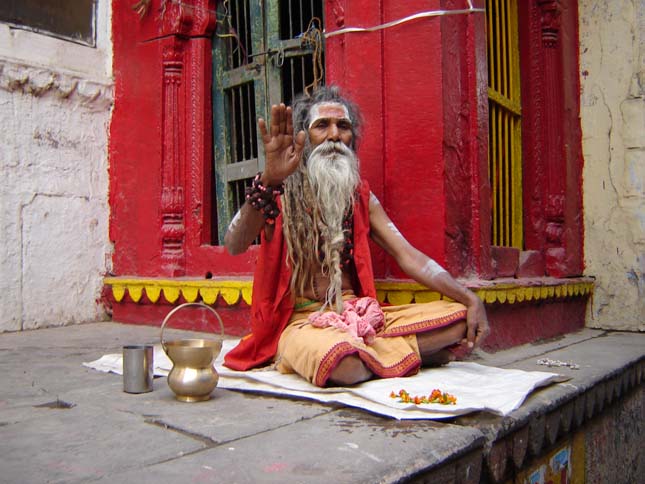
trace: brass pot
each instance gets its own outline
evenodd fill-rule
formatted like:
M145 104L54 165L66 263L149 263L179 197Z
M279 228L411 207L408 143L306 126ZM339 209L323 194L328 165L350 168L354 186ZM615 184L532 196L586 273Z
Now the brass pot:
M162 347L172 362L173 366L167 378L168 384L178 400L186 402L195 402L209 400L212 392L218 383L219 376L213 364L221 350L222 340L194 339L182 339L168 342L164 340L163 335L165 326L169 319L178 311L189 306L198 306L208 309L217 317L221 330L221 335L224 336L224 328L221 318L214 309L202 303L185 303L171 310L162 323L160 336Z

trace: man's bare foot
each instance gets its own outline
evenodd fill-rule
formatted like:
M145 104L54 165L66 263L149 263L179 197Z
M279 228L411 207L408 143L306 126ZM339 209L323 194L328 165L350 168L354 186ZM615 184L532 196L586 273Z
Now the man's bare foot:
M327 384L330 386L351 386L368 380L373 377L372 373L365 365L356 354L345 356L331 373Z
M428 367L438 367L446 364L456 359L455 355L451 351L444 349L438 351L428 355L422 355L422 362L423 366Z

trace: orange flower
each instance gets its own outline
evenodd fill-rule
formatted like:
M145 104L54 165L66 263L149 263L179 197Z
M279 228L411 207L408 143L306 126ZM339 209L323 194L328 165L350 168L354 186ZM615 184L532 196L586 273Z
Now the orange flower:
M445 405L455 405L457 400L455 396L435 388L427 397L422 395L420 396L411 396L406 390L402 389L396 394L393 390L390 394L390 398L399 398L399 403L413 403L417 405L433 403Z

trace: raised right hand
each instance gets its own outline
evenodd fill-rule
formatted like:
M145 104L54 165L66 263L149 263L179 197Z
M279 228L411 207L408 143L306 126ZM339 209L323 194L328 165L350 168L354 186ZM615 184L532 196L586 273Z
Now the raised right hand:
M262 175L262 183L266 186L277 186L296 170L302 158L306 133L301 131L297 134L294 141L293 130L292 109L282 103L278 105L273 105L271 109L270 127L267 131L266 120L258 118L258 125L264 146L265 154L265 169Z

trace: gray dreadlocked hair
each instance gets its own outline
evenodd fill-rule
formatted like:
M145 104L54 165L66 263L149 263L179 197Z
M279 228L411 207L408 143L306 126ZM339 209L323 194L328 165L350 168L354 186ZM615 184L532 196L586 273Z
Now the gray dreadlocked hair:
M314 280L316 273L315 269L320 265L323 274L330 277L330 284L326 294L324 307L328 306L340 313L342 309L342 271L340 265L340 258L344 240L342 225L342 219L326 220L320 208L329 201L330 194L317 192L308 174L307 162L312 149L307 135L303 159L296 171L284 181L285 190L282 196L283 218L283 228L287 245L287 260L292 269L291 290L293 294L302 294L310 287L315 294ZM352 125L352 150L358 137L361 123L359 111L353 103L341 95L337 86L320 87L309 96L302 95L293 102L292 109L293 113L294 135L303 130L308 133L311 108L317 103L332 102L344 105L347 109ZM353 191L349 196L349 210L353 205ZM320 197L327 197L327 202L320 203ZM322 254L322 263L319 257L319 250Z

